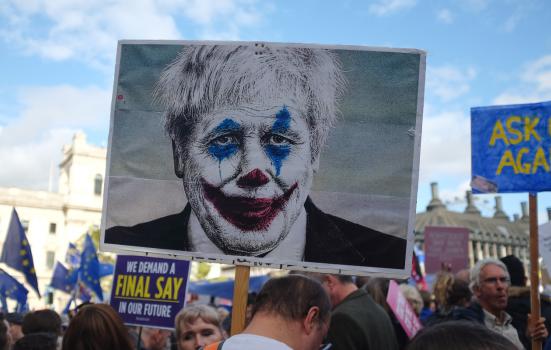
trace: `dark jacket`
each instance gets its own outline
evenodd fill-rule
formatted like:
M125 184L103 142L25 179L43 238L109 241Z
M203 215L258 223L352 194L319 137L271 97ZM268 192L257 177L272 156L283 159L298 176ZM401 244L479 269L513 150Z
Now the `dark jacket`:
M512 325L516 328L520 340L526 349L531 349L531 340L526 336L527 320L527 316L531 309L530 300L530 287L510 286L508 292L509 296L506 311L512 318ZM540 300L541 316L545 318L545 325L548 331L551 331L551 304L549 298L542 295Z
M398 349L395 332L389 316L381 306L375 303L366 291L361 288L349 295L339 304L334 309L332 313L330 325L327 336L327 340L332 344L332 350L376 350L381 349L390 350L394 350Z
M455 320L466 320L476 322L484 325L484 312L481 306L477 302L473 302L469 307L465 308L462 307L453 309L451 313L451 317L448 319Z
M383 233L322 212L308 198L305 205L307 216L306 242L304 255L307 262L316 262L349 265L403 269L405 262L406 240ZM190 247L187 231L188 222L191 212L191 208L188 204L181 213L167 216L130 227L117 226L107 229L105 233L105 243L151 248L162 249L189 251Z

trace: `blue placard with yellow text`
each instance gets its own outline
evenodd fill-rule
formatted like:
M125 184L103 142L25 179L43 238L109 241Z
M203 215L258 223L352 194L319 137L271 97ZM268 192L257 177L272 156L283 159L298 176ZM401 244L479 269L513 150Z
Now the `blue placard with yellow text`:
M531 192L551 191L551 102L471 108L472 176L471 185L474 193Z
M189 274L190 261L140 256L119 255L116 262L110 304L120 315L126 325L130 325L160 328L173 329L175 317L184 306Z

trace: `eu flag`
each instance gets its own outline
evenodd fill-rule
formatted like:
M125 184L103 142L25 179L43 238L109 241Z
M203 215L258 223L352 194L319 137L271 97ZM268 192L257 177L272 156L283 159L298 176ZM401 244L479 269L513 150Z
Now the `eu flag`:
M78 268L80 265L81 254L80 252L77 248L75 244L71 243L70 242L66 253L65 261L67 265L71 268Z
M17 301L18 305L23 306L27 304L27 298L28 290L20 283L14 278L4 271L5 270L0 269L0 298L4 299L9 298Z
M78 277L78 270L69 270L58 261L56 264L50 285L51 287L62 291L67 293L71 293L75 288L77 283Z
M5 263L9 266L23 273L27 282L33 287L40 297L40 294L30 246L25 234L24 230L14 207L6 238L4 244L0 261Z
M99 278L111 275L114 273L114 265L109 263L100 263L99 268Z
M96 249L90 236L87 233L81 257L80 276L80 280L97 295L98 299L103 300L103 292L100 285L100 264L97 256Z

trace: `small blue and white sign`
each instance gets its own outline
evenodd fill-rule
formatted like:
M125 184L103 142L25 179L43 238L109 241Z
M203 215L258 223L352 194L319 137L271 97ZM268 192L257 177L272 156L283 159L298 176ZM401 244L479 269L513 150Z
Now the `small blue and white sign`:
M551 190L551 101L539 103L471 108L472 169L472 179L471 184L474 193L511 192L539 192Z

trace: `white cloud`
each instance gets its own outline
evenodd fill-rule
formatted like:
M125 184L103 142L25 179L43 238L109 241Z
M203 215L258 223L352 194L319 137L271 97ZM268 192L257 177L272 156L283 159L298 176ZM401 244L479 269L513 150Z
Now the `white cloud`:
M511 104L537 102L551 100L551 55L547 55L525 65L517 80L514 85L514 88L509 88L494 99L494 104Z
M441 22L448 24L449 24L453 23L454 19L453 15L449 9L442 9L437 12L437 19Z
M461 69L456 67L451 66L433 67L428 65L427 74L427 89L428 93L433 94L443 100L443 102L448 102L464 95L470 91L470 83L477 75L476 70L472 68Z
M461 182L454 187L446 187L441 189L439 194L440 198L445 204L449 206L453 205L465 207L466 203L466 191L471 189L469 179Z
M109 1L61 0L57 1L43 0L26 1L8 0L0 8L0 33L0 37L9 42L16 44L29 54L56 60L77 59L98 68L110 71L114 61L117 39L183 39L185 34L181 33L177 23L190 23L198 26L200 34L207 35L209 39L238 38L243 27L251 26L259 22L261 15L255 0L137 0Z
M22 108L20 114L6 123L0 130L0 161L3 169L0 173L0 183L6 186L12 186L36 189L47 189L50 166L57 167L61 159L61 151L62 145L69 143L73 134L82 127L94 131L108 130L111 92L95 87L78 88L66 85L51 87L38 87L22 89L18 95L18 101Z
M369 12L378 16L382 16L391 14L396 12L414 7L416 4L416 0L380 0L374 3L369 6Z
M431 181L450 177L469 178L470 160L470 120L468 115L463 111L449 111L439 112L432 115L429 107L423 119L423 123L420 165L420 181Z

